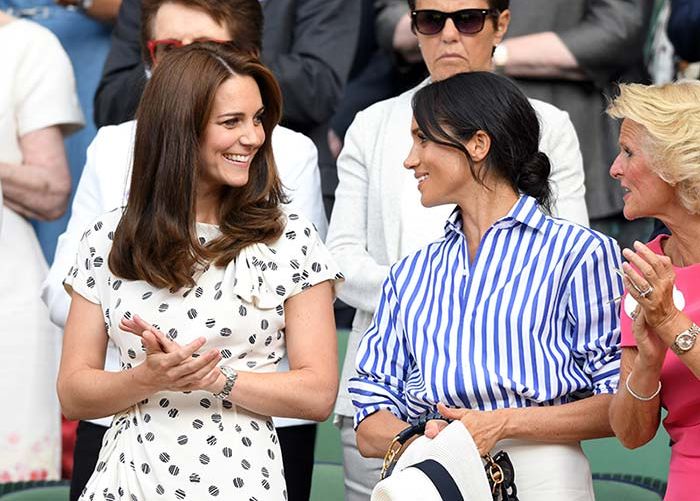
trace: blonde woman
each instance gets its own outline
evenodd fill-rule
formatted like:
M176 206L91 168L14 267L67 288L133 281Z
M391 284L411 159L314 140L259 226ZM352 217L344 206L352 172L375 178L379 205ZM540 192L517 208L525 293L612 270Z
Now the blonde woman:
M626 249L622 253L628 261L623 267L626 290L621 316L622 350L620 386L610 408L611 424L620 441L628 448L639 447L652 439L658 428L662 405L669 413L663 424L673 440L666 501L681 501L697 499L695 481L700 470L700 425L700 343L698 339L700 319L700 156L700 81L674 83L661 86L623 85L619 96L607 110L611 116L622 120L620 136L620 153L610 169L611 176L619 180L624 191L625 218L657 217L671 230L671 235L661 235L646 245L636 242L634 250Z

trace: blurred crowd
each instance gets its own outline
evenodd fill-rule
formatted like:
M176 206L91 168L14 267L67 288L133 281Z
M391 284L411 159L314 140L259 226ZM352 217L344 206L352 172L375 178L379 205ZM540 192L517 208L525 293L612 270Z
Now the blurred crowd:
M281 181L294 208L310 220L329 247L347 281L345 295L333 305L337 327L353 330L333 415L342 432L348 500L367 499L371 487L365 479L379 471L381 461L362 459L355 443L355 410L347 383L356 374L355 355L361 335L370 324L389 265L442 235L445 214L416 217L419 222L436 227L429 237L407 226L395 231L388 226L397 213L414 214L404 198L373 190L375 174L402 191L399 174L371 172L371 166L404 162L402 134L408 142L410 120L397 115L410 112L410 105L375 105L395 97L409 102L416 88L452 75L442 73L487 70L512 79L548 122L541 124L540 146L553 163L554 215L597 230L626 248L650 240L656 222L651 217L624 218L624 189L609 171L620 151L620 122L605 111L622 83L658 84L700 77L700 0L511 0L508 18L495 43L471 38L463 43L470 64L455 72L437 55L438 47L419 42L411 12L421 3L451 4L444 0L261 0L262 25L244 0L0 0L1 63L6 69L0 87L0 299L0 387L4 410L0 416L0 482L73 478L72 498L77 499L95 467L109 418L62 422L55 388L64 326L72 304L62 282L75 261L81 236L100 214L123 205L128 198L139 102L158 64L182 46L197 43L232 41L239 51L256 54L277 80L282 96L281 120L271 141ZM308 499L316 428L312 419L275 418L291 500ZM111 344L106 348L106 369L120 370L119 349ZM460 8L490 7L488 0L459 0ZM352 233L356 219L365 231ZM370 262L352 251L359 246Z

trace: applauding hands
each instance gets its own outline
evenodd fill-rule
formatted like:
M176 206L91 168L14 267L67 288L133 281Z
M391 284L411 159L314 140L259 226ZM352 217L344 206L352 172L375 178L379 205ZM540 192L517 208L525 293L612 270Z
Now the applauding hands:
M216 394L223 386L223 377L217 365L221 358L218 350L212 349L200 355L196 352L205 345L205 338L201 337L183 346L169 338L159 330L135 314L131 319L123 318L120 323L121 330L140 336L147 354L145 362L136 368L144 383L152 387L155 392L164 390L181 392L199 390L205 390Z

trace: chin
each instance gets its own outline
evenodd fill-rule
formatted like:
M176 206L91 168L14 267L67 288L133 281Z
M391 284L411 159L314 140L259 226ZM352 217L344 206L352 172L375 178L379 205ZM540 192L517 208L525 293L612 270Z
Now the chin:
M448 62L439 65L435 68L431 75L431 79L434 81L439 81L444 80L453 76L460 73L470 72L473 70L467 65L447 63Z
M623 209L623 214L624 218L630 221L643 217L647 216L646 215L641 213L633 207L625 205Z
M429 198L430 197L421 196L421 205L422 205L427 208L431 208L437 206L442 204L436 201Z

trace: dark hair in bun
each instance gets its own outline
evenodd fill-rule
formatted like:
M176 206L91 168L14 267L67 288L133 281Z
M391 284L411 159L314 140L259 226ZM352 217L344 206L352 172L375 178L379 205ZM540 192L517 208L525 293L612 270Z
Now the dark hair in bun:
M420 89L413 98L414 116L419 127L428 139L439 144L459 149L467 158L472 174L477 181L482 183L487 174L496 175L510 184L514 191L533 197L547 213L551 211L551 194L549 179L551 169L548 157L539 150L540 129L538 116L526 97L510 79L488 72L471 72L458 74ZM491 145L482 170L476 172L473 161L463 143L467 141L479 130L484 131L491 138Z

